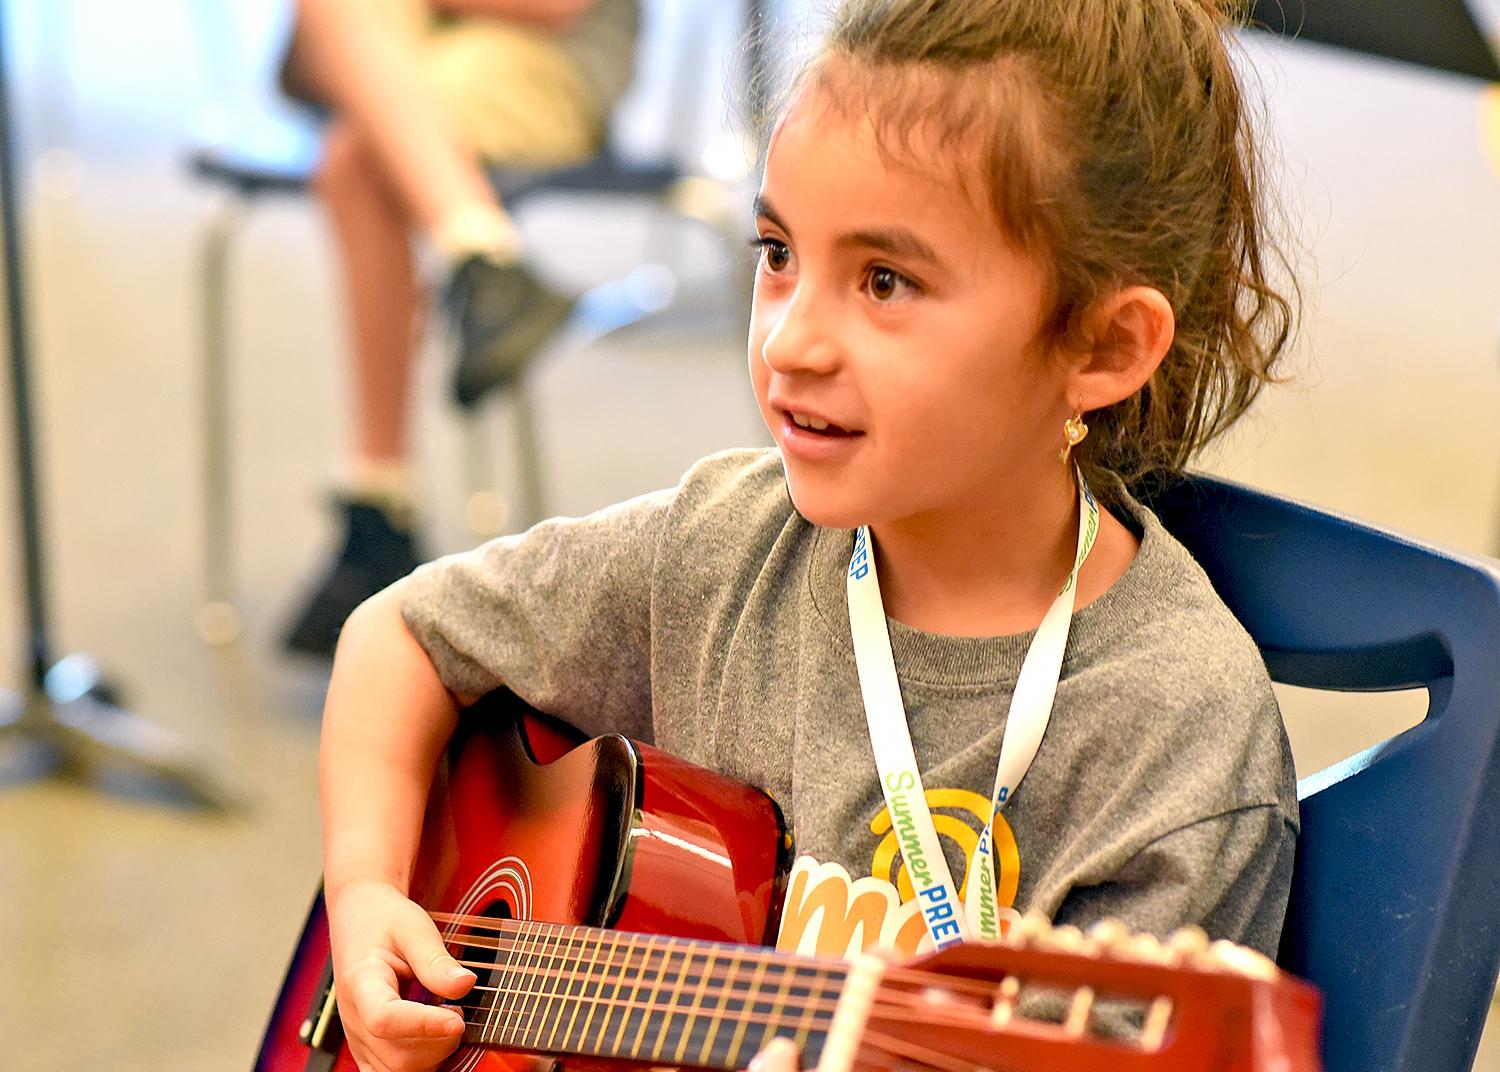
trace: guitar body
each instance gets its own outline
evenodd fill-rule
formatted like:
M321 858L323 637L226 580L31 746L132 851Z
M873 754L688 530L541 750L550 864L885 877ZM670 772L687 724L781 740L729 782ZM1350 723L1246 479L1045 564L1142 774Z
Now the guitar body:
M496 694L465 713L430 798L414 876L413 898L432 912L522 920L532 919L758 946L773 938L790 848L776 805L760 792L641 744L613 735L582 742L567 726L531 711L509 694ZM326 914L320 893L313 905L254 1066L255 1072L355 1072L328 994L332 976ZM536 1060L464 1045L443 1067L451 1072L511 1072L534 1065ZM569 1068L598 1064L581 1058L567 1060Z
M1256 953L1200 935L1170 948L1148 935L1083 935L1025 919L1003 944L962 943L894 965L882 957L803 957L764 948L775 932L791 848L776 807L763 793L616 735L587 741L504 692L466 712L431 793L414 871L413 897L432 914L452 951L480 977L464 1002L465 1041L443 1066L444 1072L542 1072L664 1065L736 1072L773 1037L790 1038L808 1065L833 1072L1317 1072L1319 996ZM337 1021L324 905L319 895L306 924L254 1066L255 1072L358 1072ZM1139 1029L1122 1035L1108 1024L1123 1011ZM414 1001L432 997L413 985Z

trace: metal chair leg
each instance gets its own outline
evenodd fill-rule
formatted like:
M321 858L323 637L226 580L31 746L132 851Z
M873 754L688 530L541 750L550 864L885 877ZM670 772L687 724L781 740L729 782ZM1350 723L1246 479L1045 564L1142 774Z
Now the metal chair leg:
M511 512L507 501L498 491L486 418L487 410L482 407L463 416L464 525L470 535L479 540L487 540L506 531Z
M516 441L520 493L518 497L521 527L528 527L543 519L545 509L539 445L536 436L536 424L530 384L524 376L509 390Z
M513 510L498 489L486 417L489 408L483 406L464 417L464 460L465 500L463 510L466 529L476 538L487 539L512 529L525 529L543 518L545 506L539 447L536 438L535 418L528 381L523 379L502 392L501 398L509 403L515 438L518 489Z
M203 247L202 365L201 400L203 463L203 603L196 622L203 641L216 646L234 642L243 628L240 614L233 602L232 494L230 464L230 410L228 356L228 261L232 244L244 220L246 204L239 196L228 196L208 224Z

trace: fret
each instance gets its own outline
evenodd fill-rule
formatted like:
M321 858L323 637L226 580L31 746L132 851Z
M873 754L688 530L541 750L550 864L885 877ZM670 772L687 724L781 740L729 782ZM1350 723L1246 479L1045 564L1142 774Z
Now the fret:
M737 1024L726 1057L724 1067L737 1069L745 1066L739 1059L749 1026L748 1014L753 1010L754 996L759 993L760 985L770 961L769 955L762 954L756 957L756 968L747 984L744 998L737 999L740 1008L731 1011L737 1012ZM754 1052L760 1051L758 1045ZM760 1034L764 1034L763 1027Z
M492 1018L486 1032L492 1044L501 1044L502 1034L509 1024L508 1009L511 997L517 988L516 979L520 966L521 935L514 931L501 930L497 943L501 947L497 952L497 958L503 954L506 959L506 968L503 978L497 978L495 997L492 1007Z
M646 936L645 954L636 968L636 987L630 995L630 1008L625 1009L625 1017L619 1025L621 1030L615 1040L615 1057L621 1056L622 1036L630 1035L631 1025L638 1019L639 1023L634 1029L634 1040L630 1046L630 1057L640 1057L640 1037L645 1033L648 1008L640 1002L640 994L651 977L651 958L657 944L657 935ZM657 985L660 985L660 975L657 975Z
M550 1039L555 1036L565 1008L564 1002L560 996L566 983L571 981L573 973L572 966L575 960L568 928L557 926L549 926L552 941L550 973L552 977L550 988L539 987L540 995L538 1001L543 1007L534 1044L538 1050L550 1050ZM543 1043L542 1034L550 1023L551 1029L547 1043Z
M655 1035L655 1046L651 1051L651 1062L661 1062L661 1051L673 1046L673 1039L684 1038L691 1033L691 1012L682 1003L682 992L690 981L693 970L693 959L697 954L697 943L690 940L677 939L667 953L666 972L673 976L672 991L658 1006L661 1024ZM672 967L672 957L673 952L681 958L674 973Z
M690 1005L685 1013L688 1025L684 1031L673 1056L673 1063L677 1064L681 1063L692 1035L698 1025L704 994L711 976L711 968L714 958L712 952L703 952L704 964ZM693 956L699 955L695 947L698 943L691 943L688 963L691 965Z
M813 976L804 989L806 994L794 995L802 998L805 1005L803 1014L797 1021L794 1041L800 1053L805 1054L822 1010L817 1007L826 1000L825 990L829 981L826 968L813 968ZM830 1023L833 1011L829 1010L826 1015Z
M591 1050L586 1047L589 1027L600 1006L605 1005L604 988L609 979L618 943L613 934L609 934L610 951L604 963L602 973L596 978L593 996L580 1036L579 1051L599 1053L598 1044ZM602 1040L604 1029L601 1025L600 1039ZM614 989L618 989L617 982ZM607 1012L605 1021L607 1025Z
M492 1044L500 1042L500 1033L506 1022L505 1008L513 985L513 979L519 963L518 944L514 937L508 934L503 923L497 926L496 939L497 947L496 956L497 966L503 961L503 966L493 973L494 991L491 999L489 1015L482 1033L482 1038Z
M834 1021L837 1007L849 978L848 966L817 968L816 973L822 982L813 991L811 1001L821 1006L812 1016L812 1027L802 1048L805 1060L815 1067L822 1059L822 1054Z
M673 943L668 941L659 963L654 965L651 973L654 977L650 995L646 1000L635 1042L632 1047L632 1056L638 1056L643 1037L648 1028L653 1027L664 1015L660 1007L661 989L670 971ZM665 1028L664 1024L652 1033L658 1039L655 1049L660 1050L660 1035ZM655 942L651 954L656 955Z
M506 964L501 950L496 949L494 966L487 969L474 968L477 979L469 995L475 996L484 1015L467 1027L477 1028L478 1041L482 1044L491 1041L490 1033L495 1014L495 1008L498 998L498 981ZM460 924L451 924L451 935L445 937L445 945L452 945L457 951L451 953L460 961L477 959L471 952L470 939L465 937L465 927Z
M820 1054L838 994L842 987L839 969L816 963L802 963L783 957L768 957L744 1008L744 1037L739 1050L728 1055L727 1067L738 1067L746 1058L758 1052L775 1037L790 1037L802 1052L804 1065L816 1065L815 1055ZM779 981L769 996L764 993L768 975ZM818 1031L821 1018L824 1030ZM822 1004L828 1005L827 1009L818 1008Z
M676 973L670 997L666 1001L666 1007L661 1013L664 1019L663 1025L656 1035L656 1042L651 1055L652 1062L659 1061L663 1047L671 1030L674 1015L678 1015L677 1007L680 997L685 975L690 961L691 947L675 949L682 958ZM671 957L674 949L669 946L664 971L671 975Z
M702 1013L703 996L712 984L708 969L713 956L700 947L700 943L691 943L691 948L684 952L688 962L682 968L681 983L672 998L672 1004L666 1010L666 1026L661 1034L661 1062L675 1062L675 1054L692 1053L701 1045L710 1025Z
M605 1015L601 1023L600 1035L593 1052L599 1055L608 1055L614 1051L606 1047L604 1039L608 1031L610 1019L619 1009L619 998L628 978L626 972L635 947L636 935L621 935L628 942L622 951L617 942L612 950L613 989L605 1007ZM613 955L618 952L624 953L623 959L615 960ZM621 1030L623 1030L624 1019L622 1013Z
M504 921L494 965L480 989L491 992L476 1006L467 1039L522 1051L601 1056L654 1063L693 1064L724 1069L740 1068L772 1038L783 1034L795 1041L806 1063L813 1066L824 1045L845 974L836 964L747 947L529 921ZM460 945L474 939L456 933L449 944Z
M640 976L641 946L650 939L643 935L633 935L621 951L621 959L614 967L614 972L618 979L611 1004L617 1016L614 1032L599 1053L603 1056L612 1056L622 1053L621 1041L628 1027L628 1020L635 996L642 984Z
M511 1036L517 1047L526 1048L537 989L537 971L545 951L545 935L542 927L534 922L529 921L525 926L527 941L525 959L515 986L517 992L511 1012L513 1026Z
M729 964L725 973L718 998L716 1010L711 1016L708 1030L696 1063L700 1065L710 1064L708 1058L713 1049L715 1040L723 1021L732 990L738 977L738 968L741 952L740 948L732 948ZM710 964L707 971L712 976L714 963L718 959L716 954L710 954Z
M502 965L497 956L495 965L491 967L478 966L474 968L476 980L465 1000L474 1000L474 1009L462 1009L465 1025L465 1039L484 1043L488 1026L494 1014L495 993L492 984ZM452 925L444 929L443 937L444 947L454 959L462 962L476 960L471 938L465 936L463 926ZM471 1011L475 1019L470 1020Z
M762 1026L759 1049L769 1043L772 1039L789 1033L785 1018L786 1008L796 970L795 966L783 962L775 965L780 970L782 977L781 985L777 989L775 997L767 1003L766 1020L757 1020ZM759 1013L758 1003L752 1003L752 1007L757 1014Z
M519 948L516 957L516 967L509 984L510 988L502 1014L506 1022L501 1029L507 1032L509 1045L521 1049L524 1036L523 1016L525 1016L526 1002L531 993L530 977L539 954L540 930L527 921L520 921L517 930Z
M570 985L568 997L572 1004L572 1011L567 1027L563 1033L561 1052L573 1052L575 1047L571 1041L573 1029L585 1000L592 1008L596 1003L598 984L595 973L601 943L597 939L584 937L580 931L579 940L585 942L590 952L588 964L577 973L578 986L576 992ZM595 988L592 993L588 990L591 985ZM583 1035L587 1027L585 1022Z

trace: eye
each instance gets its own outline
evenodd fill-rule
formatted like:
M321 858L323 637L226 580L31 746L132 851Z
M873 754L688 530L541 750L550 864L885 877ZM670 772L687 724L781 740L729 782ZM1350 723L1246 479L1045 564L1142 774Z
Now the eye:
M771 237L759 237L751 241L752 245L758 248L760 263L769 274L778 274L784 271L790 266L792 254L789 248L785 243Z
M883 303L894 301L905 294L916 290L916 284L905 276L891 268L877 265L868 270L865 280L865 290L875 301Z

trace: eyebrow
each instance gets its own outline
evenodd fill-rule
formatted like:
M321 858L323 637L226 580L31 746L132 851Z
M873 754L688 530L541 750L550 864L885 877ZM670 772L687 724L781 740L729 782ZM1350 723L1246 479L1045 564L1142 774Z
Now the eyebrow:
M906 227L855 230L839 236L835 245L842 247L862 247L875 249L895 256L919 259L932 264L941 264L941 259L931 245ZM779 216L767 198L758 194L754 200L754 212L757 217L763 217L790 235L792 231Z

